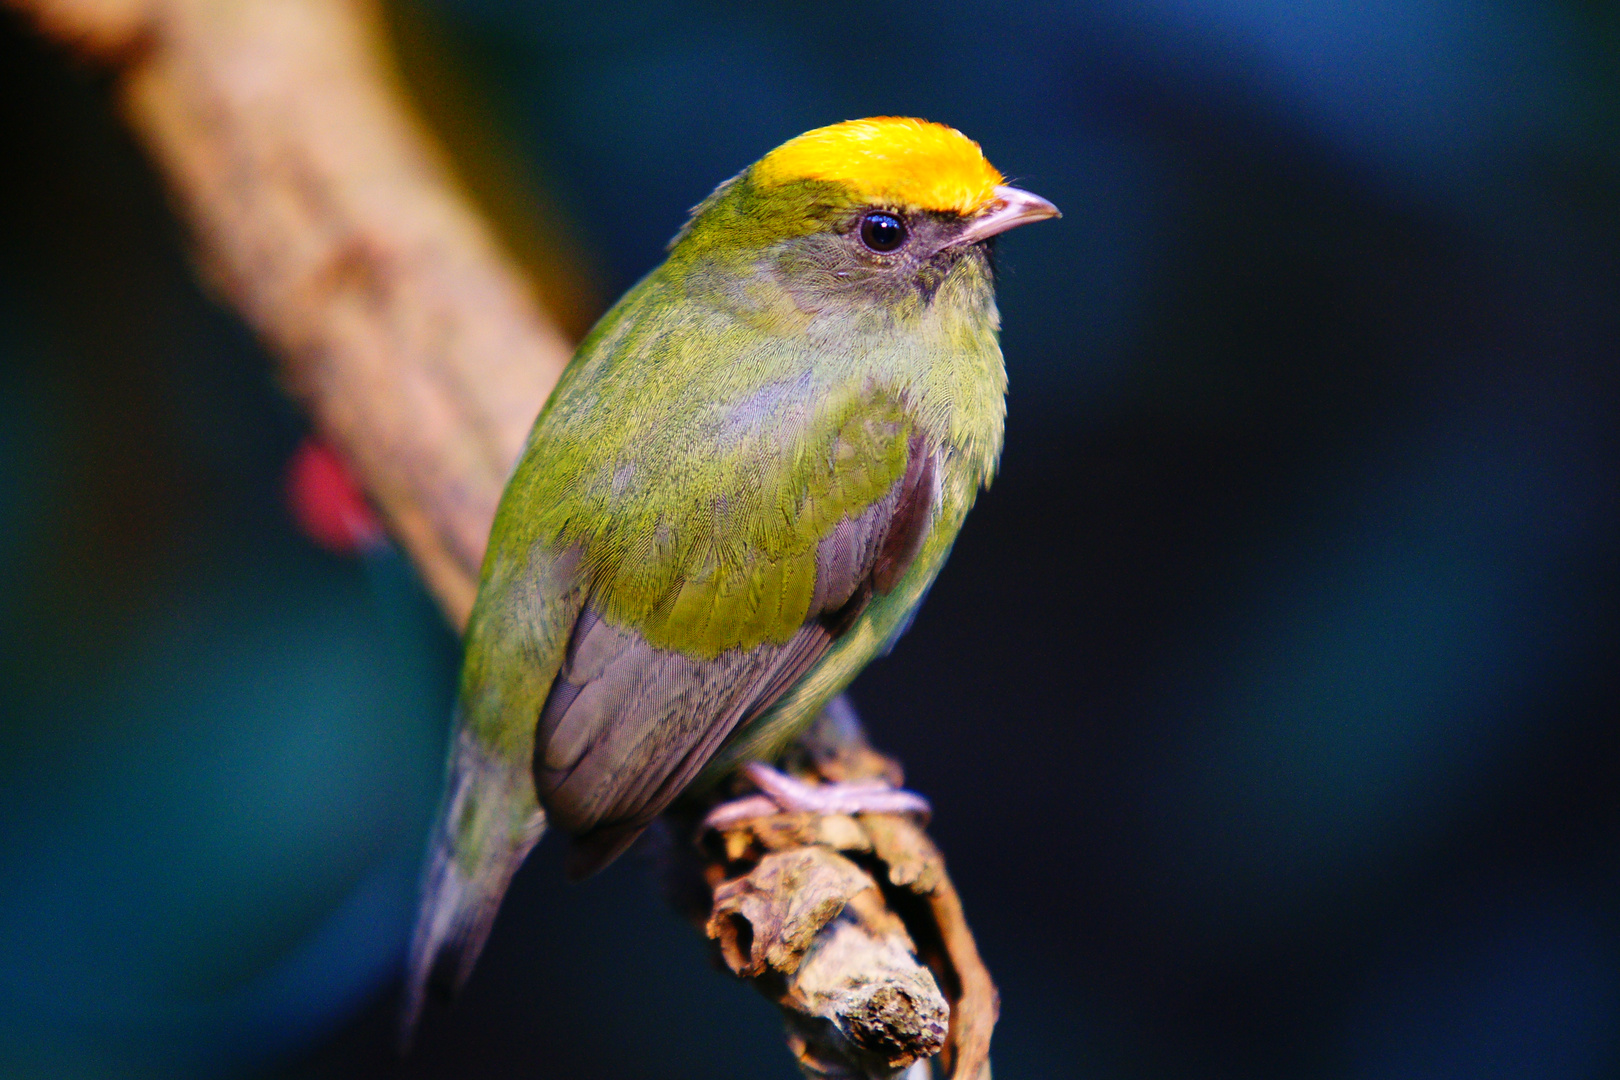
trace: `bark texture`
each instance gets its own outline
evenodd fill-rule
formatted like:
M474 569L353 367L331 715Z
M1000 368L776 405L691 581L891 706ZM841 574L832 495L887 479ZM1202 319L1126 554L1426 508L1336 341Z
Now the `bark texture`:
M680 808L668 817L676 836L667 873L677 905L712 938L721 964L777 1003L784 1015L790 1048L809 1080L894 1080L928 1076L932 1057L952 1080L989 1080L989 1037L999 1012L998 995L978 952L942 857L914 814L816 814L775 810L764 796L740 793L717 814L709 803ZM882 780L897 788L901 781L898 763L871 748L852 709L840 698L801 739L787 763L799 779L815 784Z
M571 347L455 184L437 146L404 105L378 9L363 0L10 0L50 35L116 67L119 104L160 169L195 240L197 260L206 279L246 318L281 361L285 384L309 407L323 435L344 455L454 625L461 627L470 609L490 523L506 476L540 407L571 353Z

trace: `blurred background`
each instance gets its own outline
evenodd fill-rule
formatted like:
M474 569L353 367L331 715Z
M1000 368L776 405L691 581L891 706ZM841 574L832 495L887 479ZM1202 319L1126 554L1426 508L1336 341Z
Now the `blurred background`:
M853 116L913 113L959 126L1013 179L1062 206L1064 219L1005 239L1000 293L1012 390L1004 465L908 638L853 691L874 738L936 803L935 826L1003 995L996 1074L1014 1078L1592 1078L1620 1075L1620 10L1605 0L1065 0L717 5L699 0L397 0L388 12L406 80L479 198L575 333L660 258L663 244L713 185L796 132ZM465 998L432 1014L407 1062L391 1054L392 1018L423 830L438 787L457 645L399 554L326 551L291 516L284 488L306 425L246 329L200 289L159 184L111 110L108 84L0 14L0 1075L24 1077L793 1077L771 1005L707 966L704 942L662 906L648 861L632 857L579 887L561 883L559 844L545 844L519 878Z

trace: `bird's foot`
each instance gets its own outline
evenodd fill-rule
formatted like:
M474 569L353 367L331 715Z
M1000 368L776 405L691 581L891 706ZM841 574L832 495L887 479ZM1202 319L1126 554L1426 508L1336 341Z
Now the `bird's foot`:
M703 823L706 828L722 831L744 821L785 812L809 813L818 815L883 813L931 815L931 805L918 793L892 787L879 779L822 784L812 784L797 779L761 762L749 762L742 770L761 792L720 804L710 811Z

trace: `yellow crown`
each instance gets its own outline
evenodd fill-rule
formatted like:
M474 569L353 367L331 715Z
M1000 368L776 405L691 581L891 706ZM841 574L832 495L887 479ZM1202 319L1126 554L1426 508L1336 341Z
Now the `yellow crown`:
M985 159L978 145L951 127L913 118L882 117L848 121L809 131L779 146L754 166L753 181L767 187L803 180L831 181L846 184L862 201L913 210L972 213L994 198L993 189L1004 181L1002 175Z

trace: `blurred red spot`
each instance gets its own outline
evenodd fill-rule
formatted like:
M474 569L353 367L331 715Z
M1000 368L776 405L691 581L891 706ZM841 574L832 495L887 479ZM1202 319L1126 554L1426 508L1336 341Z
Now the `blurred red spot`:
M342 554L358 554L376 550L386 543L385 531L341 457L328 445L314 437L307 437L289 461L286 476L286 494L291 514L302 532L321 547Z

